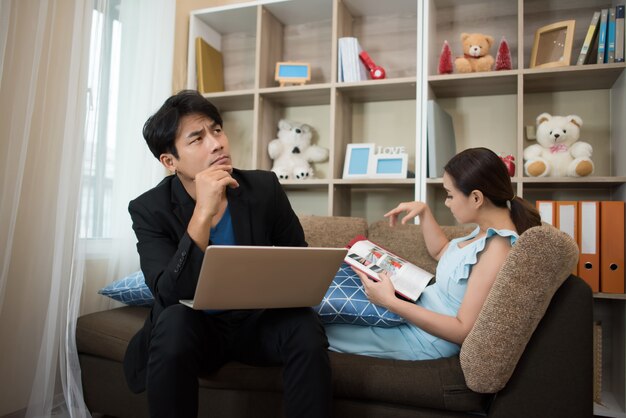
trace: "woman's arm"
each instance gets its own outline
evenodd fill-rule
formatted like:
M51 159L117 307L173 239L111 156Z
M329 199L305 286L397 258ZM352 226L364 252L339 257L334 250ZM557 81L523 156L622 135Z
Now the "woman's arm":
M366 293L371 302L386 308L411 322L428 333L460 345L464 340L472 328L501 267L510 249L510 244L508 239L496 236L489 240L484 251L480 255L479 260L473 267L469 278L467 290L456 317L430 311L413 303L398 299L395 295L393 285L388 277L381 276L381 282L374 282L361 273L357 273L363 282Z
M445 251L449 242L445 234L435 219L428 205L422 202L416 201L412 202L405 202L401 203L395 208L388 212L384 216L389 218L390 226L396 226L398 215L404 212L408 213L402 218L401 223L405 224L412 219L419 216L423 234L428 252L434 259L439 260L441 256Z

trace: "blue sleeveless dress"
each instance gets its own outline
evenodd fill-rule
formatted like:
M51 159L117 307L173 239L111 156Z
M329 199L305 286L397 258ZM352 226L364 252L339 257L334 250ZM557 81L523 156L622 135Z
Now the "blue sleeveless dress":
M376 357L405 360L421 360L448 357L459 353L460 346L430 334L410 323L406 323L394 327L388 328L342 324L325 324L326 332L330 345L329 349L337 352L358 354ZM477 261L479 254L484 250L487 240L496 234L510 239L512 246L519 237L515 231L489 228L484 236L460 248L459 243L470 240L480 232L478 227L467 236L451 240L448 247L439 261L436 272L436 282L425 289L416 304L435 312L451 316L456 316L466 291L468 278L472 267Z

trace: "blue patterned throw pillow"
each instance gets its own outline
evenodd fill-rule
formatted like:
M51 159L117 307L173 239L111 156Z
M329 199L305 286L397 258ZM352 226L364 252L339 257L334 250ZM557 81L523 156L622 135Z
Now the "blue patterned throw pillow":
M323 323L335 323L387 327L397 326L406 322L403 318L391 312L384 308L371 303L365 294L360 279L347 263L343 262L320 305L313 307L320 317Z
M98 293L109 297L115 300L128 305L141 306L151 306L153 303L153 296L145 282L144 276L142 271L137 271L125 277L115 281L98 291Z

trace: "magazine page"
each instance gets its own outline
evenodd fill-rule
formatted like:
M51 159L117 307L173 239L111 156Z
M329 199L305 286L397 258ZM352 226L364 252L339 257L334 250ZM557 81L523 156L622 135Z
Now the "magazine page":
M345 259L347 263L366 274L374 280L379 280L378 274L384 271L389 275L397 293L408 299L413 301L417 300L422 292L431 281L434 275L395 255L368 240L361 240L356 242L351 246Z

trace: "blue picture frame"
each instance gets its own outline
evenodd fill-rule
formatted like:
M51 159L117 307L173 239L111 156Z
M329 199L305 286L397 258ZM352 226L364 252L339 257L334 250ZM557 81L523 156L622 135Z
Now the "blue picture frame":
M369 178L372 176L372 172L374 157L375 144L371 143L364 143L362 144L348 144L347 146L343 174L343 178Z
M378 154L374 156L373 171L373 177L380 178L407 178L408 160L408 155L404 153L397 154Z

